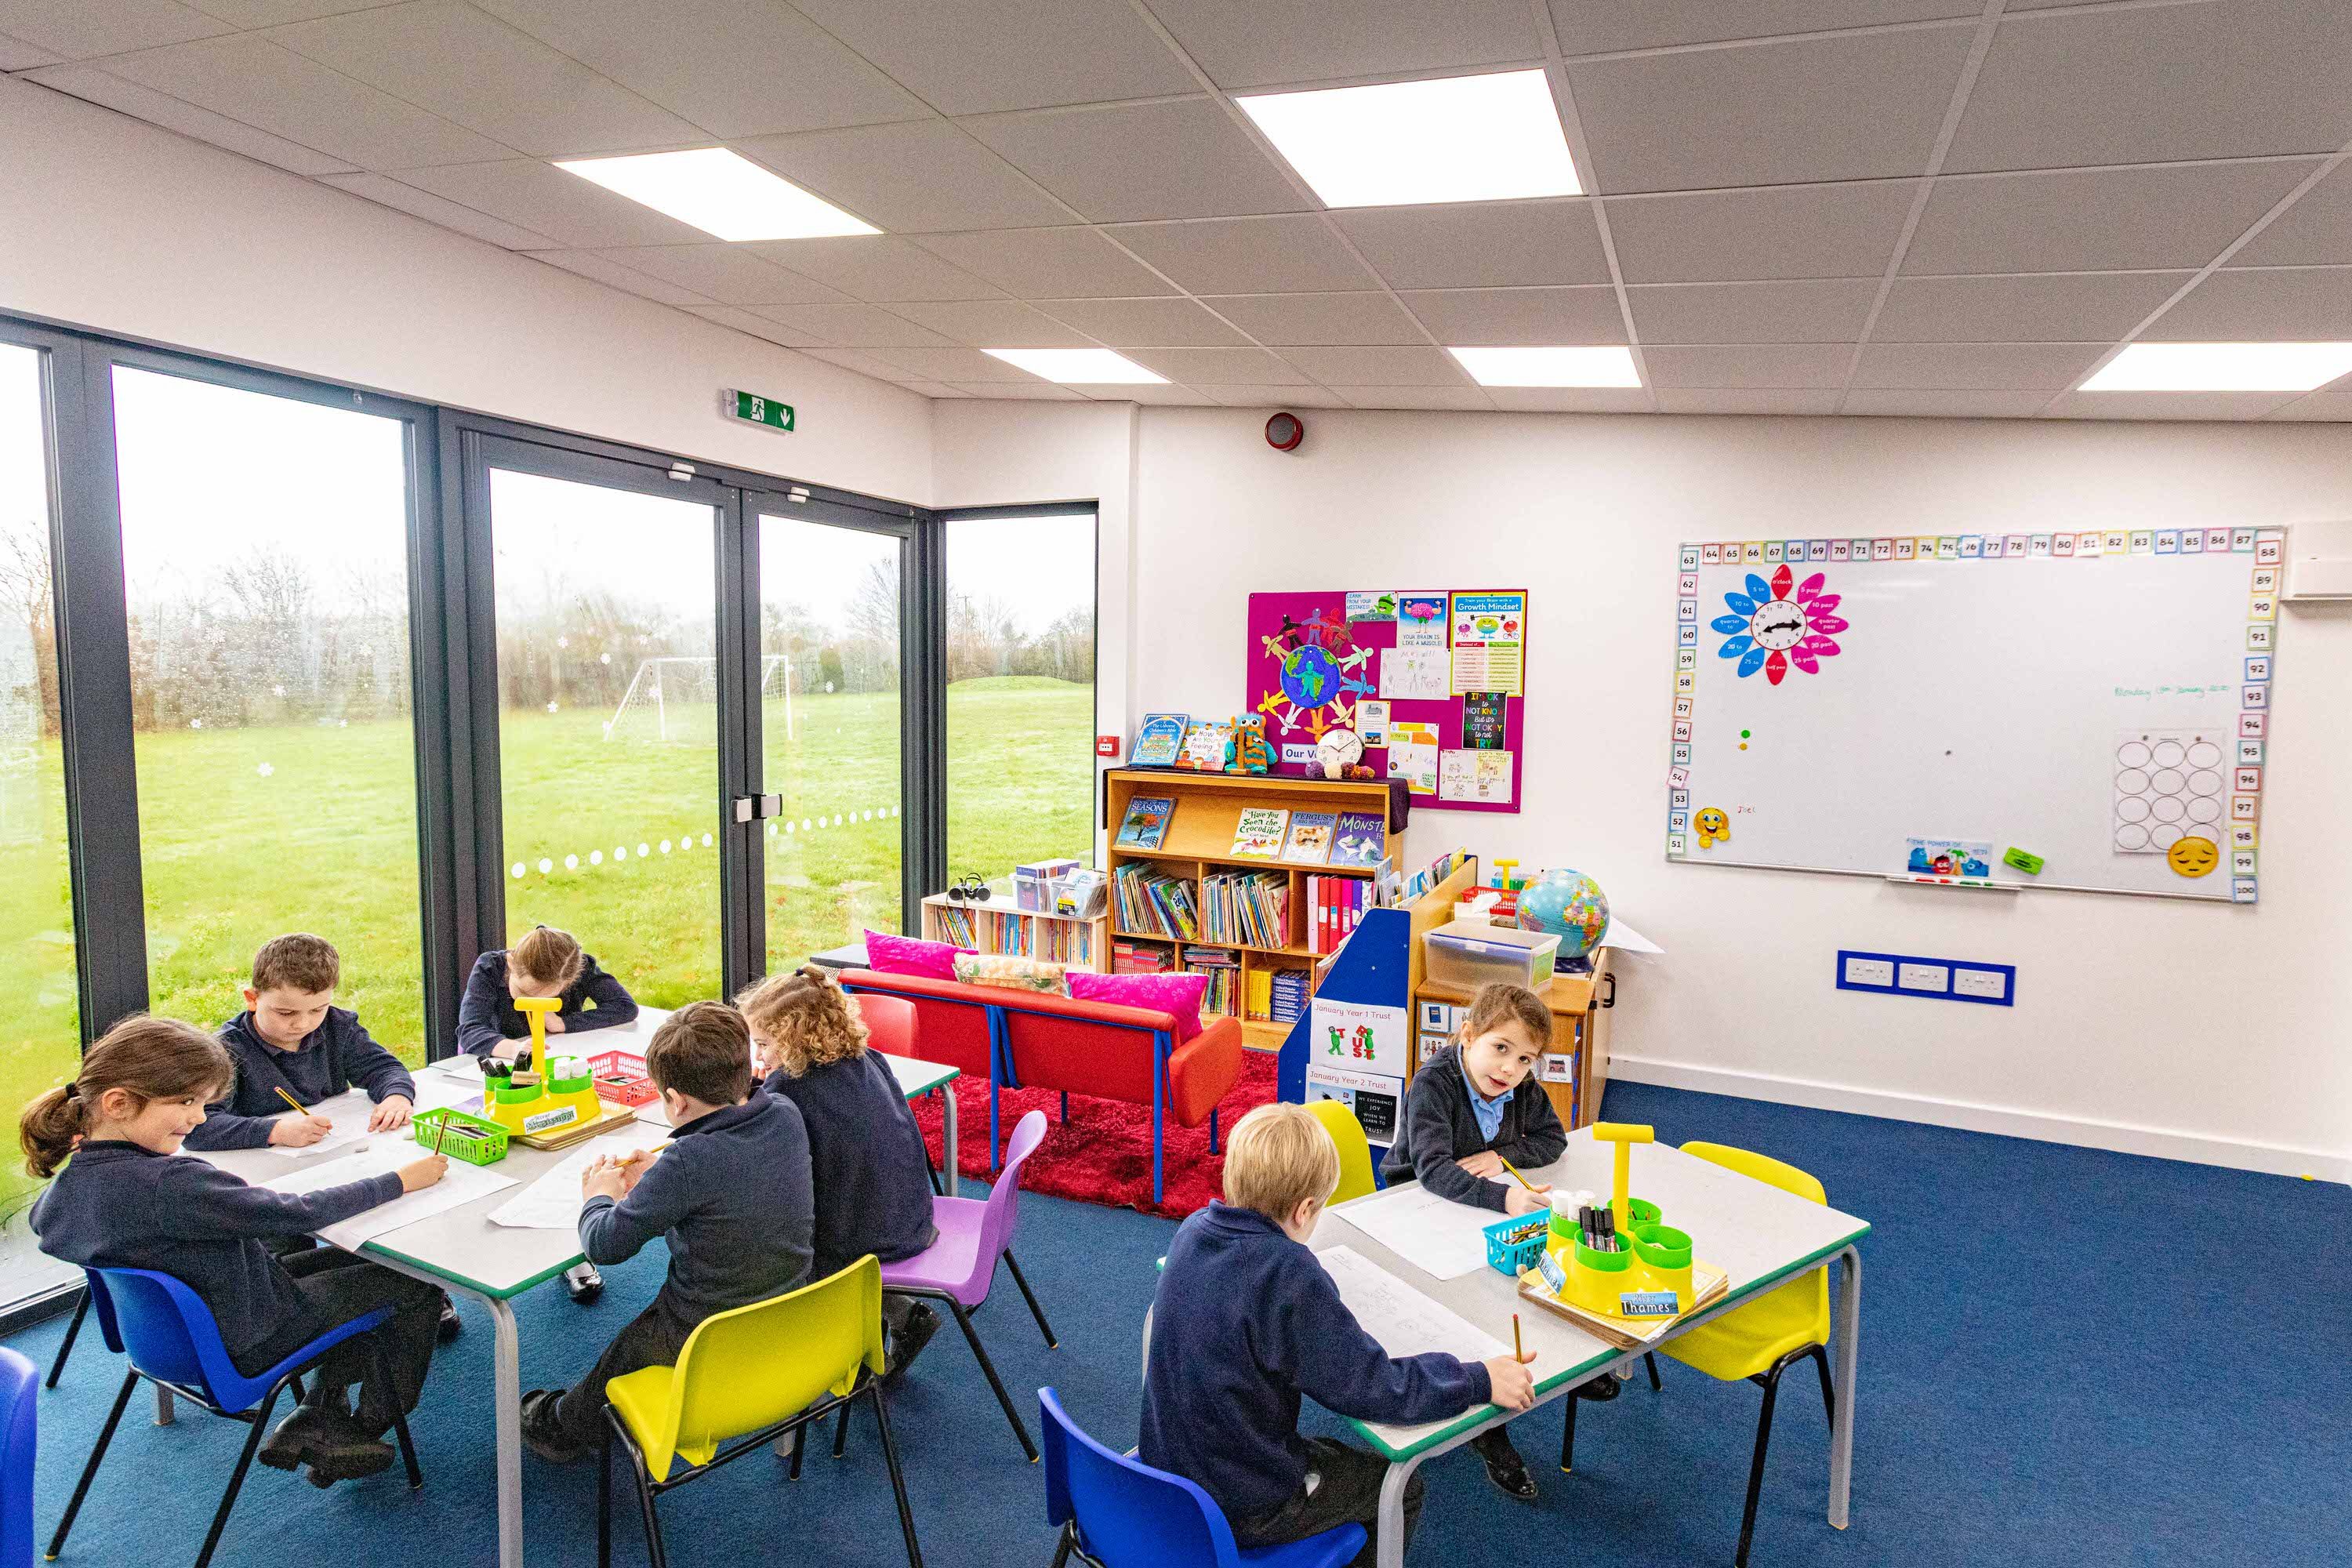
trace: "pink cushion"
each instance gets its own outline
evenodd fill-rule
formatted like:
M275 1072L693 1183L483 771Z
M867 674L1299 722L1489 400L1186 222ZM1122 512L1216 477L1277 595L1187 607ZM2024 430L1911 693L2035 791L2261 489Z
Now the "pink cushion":
M921 976L950 981L954 980L954 959L961 952L970 955L972 950L957 949L953 944L877 932L869 929L864 932L868 968L877 973Z
M1202 1032L1201 1008L1209 976L1198 973L1110 974L1072 971L1066 975L1072 998L1134 1007L1172 1015L1178 1021L1174 1044L1181 1045Z

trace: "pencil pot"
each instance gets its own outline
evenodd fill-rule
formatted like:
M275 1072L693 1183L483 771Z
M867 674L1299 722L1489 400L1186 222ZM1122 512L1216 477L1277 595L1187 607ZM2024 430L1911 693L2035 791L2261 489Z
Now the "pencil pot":
M415 1142L430 1151L438 1142L441 1154L476 1165L488 1165L506 1156L509 1138L506 1129L495 1122L453 1109L436 1109L415 1113L410 1123Z
M1487 1265L1513 1279L1534 1265L1544 1248L1549 1221L1545 1214L1513 1215L1483 1226Z
M1579 1239L1566 1258L1568 1264L1568 1286L1564 1298L1585 1310L1614 1316L1620 1312L1620 1298L1625 1291L1638 1288L1634 1268L1635 1253L1630 1248L1614 1252L1598 1252Z
M1635 1234L1643 1226L1659 1225L1662 1220L1662 1210L1654 1203L1636 1197L1628 1197L1628 1213L1620 1217L1619 1228L1622 1233Z
M1628 1289L1673 1291L1685 1304L1692 1299L1692 1241L1687 1233L1663 1225L1652 1224L1639 1226L1633 1234L1633 1250L1640 1281Z

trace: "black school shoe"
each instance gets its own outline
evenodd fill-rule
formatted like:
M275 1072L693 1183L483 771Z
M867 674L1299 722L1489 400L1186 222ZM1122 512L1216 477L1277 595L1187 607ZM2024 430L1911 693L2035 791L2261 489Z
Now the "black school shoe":
M1506 1442L1495 1446L1496 1452L1481 1452L1487 1476L1491 1482L1506 1494L1518 1500L1534 1500L1538 1496L1538 1489L1521 1457L1512 1446Z
M536 1389L524 1394L520 1402L520 1424L522 1442L535 1456L551 1464L568 1465L586 1459L589 1450L572 1445L564 1439L554 1423L555 1405L562 1391L552 1389Z
M329 1406L302 1405L280 1423L256 1457L270 1468L289 1470L307 1465L311 1484L323 1489L340 1481L376 1474L390 1467L394 1454L390 1445L365 1433L346 1412Z
M563 1278L565 1289L572 1300L583 1306L593 1303L601 1296L604 1282L595 1265L590 1262L583 1262L565 1271Z
M940 1315L926 1303L917 1302L908 1312L903 1326L890 1335L888 1365L881 1382L884 1388L895 1388L924 1346L940 1329Z
M445 1290L441 1296L441 1304L436 1331L437 1342L446 1344L454 1341L462 1331L462 1321L449 1295Z
M1612 1373L1605 1373L1579 1385L1575 1391L1574 1397L1593 1402L1608 1402L1617 1398L1622 1387L1621 1380Z

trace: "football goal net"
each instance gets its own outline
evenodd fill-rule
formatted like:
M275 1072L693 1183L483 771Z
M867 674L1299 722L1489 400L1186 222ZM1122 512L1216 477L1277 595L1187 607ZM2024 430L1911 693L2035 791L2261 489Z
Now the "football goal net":
M605 741L713 742L717 737L718 686L714 656L658 656L642 659L613 715L603 726ZM787 740L794 739L795 722L790 655L773 654L762 656L760 695L762 701L782 699Z

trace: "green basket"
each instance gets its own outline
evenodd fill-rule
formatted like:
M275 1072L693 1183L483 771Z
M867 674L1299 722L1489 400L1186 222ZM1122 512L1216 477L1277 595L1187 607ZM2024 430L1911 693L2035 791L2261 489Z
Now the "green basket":
M485 1167L503 1158L508 1152L509 1131L499 1123L454 1109L436 1109L415 1113L410 1124L415 1141L429 1152L438 1141L441 1153L447 1157ZM446 1124L446 1137L438 1131Z

